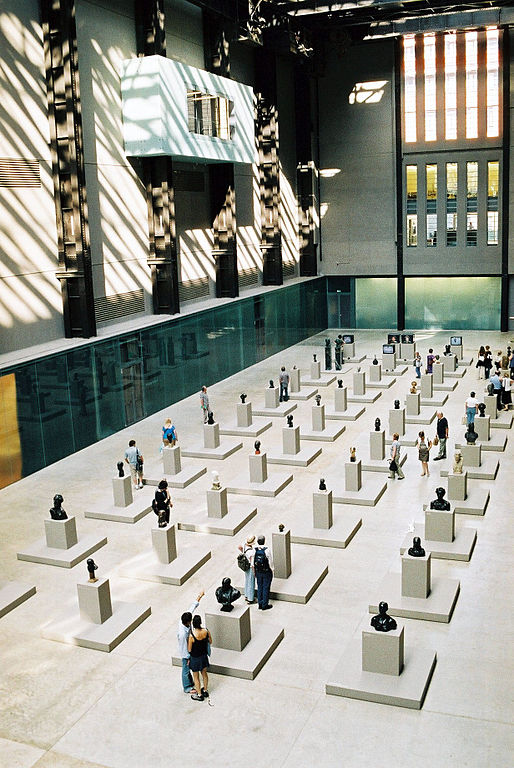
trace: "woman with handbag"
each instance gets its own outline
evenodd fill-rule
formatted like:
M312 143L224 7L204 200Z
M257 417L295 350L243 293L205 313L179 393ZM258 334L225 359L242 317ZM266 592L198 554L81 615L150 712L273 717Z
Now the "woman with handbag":
M163 478L158 485L158 490L156 490L152 506L154 512L158 517L158 523L159 527L166 527L170 521L170 509L173 505L171 499L168 488L168 482Z
M253 565L254 549L253 544L255 541L255 536L253 535L247 538L245 543L238 547L240 553L237 558L239 567L245 572L245 585L244 589L245 599L248 604L254 603L255 597L255 577L253 569Z
M201 701L209 697L208 688L208 676L207 669L209 665L209 661L210 645L212 641L211 635L208 629L202 628L200 615L196 615L193 617L191 630L188 641L188 650L190 655L189 662L189 667L193 676L195 691L191 696L192 700ZM203 688L200 682L200 672L202 676Z
M480 346L478 353L476 367L478 370L478 379L484 379L485 375L485 346Z
M423 471L421 476L430 476L428 466L429 456L430 450L432 446L432 442L428 439L428 444L425 440L425 435L424 431L420 431L416 443L418 450L418 458L422 465Z

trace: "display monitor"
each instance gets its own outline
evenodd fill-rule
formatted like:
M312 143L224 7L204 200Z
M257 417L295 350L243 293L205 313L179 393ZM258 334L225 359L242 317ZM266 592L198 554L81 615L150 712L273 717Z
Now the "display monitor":
M384 344L382 347L382 353L385 354L391 354L395 353L395 345L393 344Z
M342 336L344 344L350 344L354 343L354 335L348 334L346 334Z
M413 344L414 342L414 334L402 334L401 337L401 342L404 344Z
M388 344L395 344L400 342L400 335L398 334L388 334Z
M461 346L462 344L462 336L453 336L451 337L450 338L450 345L455 346Z

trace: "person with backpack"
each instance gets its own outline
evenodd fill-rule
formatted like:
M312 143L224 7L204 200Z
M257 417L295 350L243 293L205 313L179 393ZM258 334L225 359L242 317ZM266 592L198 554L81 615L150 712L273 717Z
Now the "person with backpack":
M265 546L265 536L260 535L257 540L257 545L254 549L253 564L253 569L257 582L257 596L259 609L264 610L271 609L273 606L269 604L269 596L271 584L273 577L273 560L271 550Z
M169 446L174 447L178 439L175 426L172 423L171 419L167 418L162 429L162 442L164 446Z
M136 446L136 441L132 439L129 442L129 446L125 452L125 461L129 466L130 472L135 489L143 489L143 457Z
M248 604L254 603L255 599L255 576L253 568L254 550L253 544L255 541L255 536L249 536L244 544L238 547L240 553L237 558L238 566L245 572L245 585L244 589L245 599Z

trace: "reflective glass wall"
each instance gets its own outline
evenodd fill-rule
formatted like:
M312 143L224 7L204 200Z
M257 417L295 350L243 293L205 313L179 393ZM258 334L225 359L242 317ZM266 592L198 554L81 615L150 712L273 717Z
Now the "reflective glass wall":
M417 329L469 329L500 330L501 277L436 277L416 278L405 278L405 327Z
M83 347L3 370L0 376L0 435L3 447L0 453L0 488L95 442L199 390L202 384L212 384L325 329L327 325L326 279L319 278L303 283L285 287L134 332L103 341L97 340Z

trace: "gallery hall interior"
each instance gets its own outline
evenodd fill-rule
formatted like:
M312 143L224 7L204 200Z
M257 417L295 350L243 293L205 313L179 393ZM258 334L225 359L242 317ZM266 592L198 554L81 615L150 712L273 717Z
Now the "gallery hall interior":
M1 0L0 25L0 766L7 768L169 768L190 763L229 768L248 763L255 768L448 768L504 768L514 755L513 555L512 488L514 449L514 46L514 4L501 0Z

